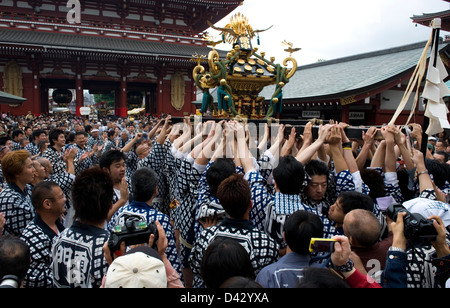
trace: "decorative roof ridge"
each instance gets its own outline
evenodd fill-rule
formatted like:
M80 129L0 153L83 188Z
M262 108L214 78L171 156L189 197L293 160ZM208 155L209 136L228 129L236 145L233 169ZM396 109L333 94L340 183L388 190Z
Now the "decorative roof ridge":
M140 31L109 28L98 27L92 26L68 24L60 24L56 25L52 23L45 22L33 21L13 20L11 21L7 19L0 18L0 22L16 23L23 24L48 26L61 28L68 29L73 29L76 33L66 32L61 32L61 34L65 34L86 35L78 32L80 29L90 31L95 31L125 34L130 35L137 35L141 36L143 35L151 37L161 37L178 39L183 40L188 40L201 41L203 40L198 34L194 35L188 35L184 36L182 35L165 33L155 32L150 32ZM37 30L33 28L29 29L25 28L20 28L19 30L15 29L12 30L19 31L24 31L46 32L58 33L46 30ZM109 37L102 34L98 37ZM7 28L1 28L4 29L9 29Z
M450 8L449 10L439 11L441 12L427 13L423 13L420 15L415 15L415 14L409 19L416 20L427 20L433 17L446 15L446 16L450 15Z

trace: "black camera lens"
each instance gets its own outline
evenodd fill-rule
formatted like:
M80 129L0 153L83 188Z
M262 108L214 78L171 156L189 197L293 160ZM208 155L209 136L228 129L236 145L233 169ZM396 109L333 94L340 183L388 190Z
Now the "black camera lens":
M407 240L418 241L434 241L437 235L437 232L433 225L432 221L427 219L421 215L417 213L411 213L404 207L400 204L394 202L386 211L386 215L395 222L396 222L398 213L407 212L403 219L404 223L404 233Z

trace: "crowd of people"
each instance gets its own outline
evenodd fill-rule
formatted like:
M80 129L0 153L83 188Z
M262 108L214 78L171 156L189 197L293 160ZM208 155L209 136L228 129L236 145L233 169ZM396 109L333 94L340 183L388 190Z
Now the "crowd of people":
M319 126L317 136L313 136L313 123L306 124L300 135L294 127L277 123L264 124L255 132L249 123L233 120L191 121L189 117L176 121L170 117L142 116L131 118L108 117L99 121L63 114L14 116L3 114L0 123L0 287L49 288L55 287L114 288L118 287L209 288L301 288L321 287L388 288L433 288L450 286L450 140L445 132L422 141L423 134L421 125L368 127L358 140L350 140L346 134L347 123L330 123ZM427 145L425 154L421 151L423 142Z

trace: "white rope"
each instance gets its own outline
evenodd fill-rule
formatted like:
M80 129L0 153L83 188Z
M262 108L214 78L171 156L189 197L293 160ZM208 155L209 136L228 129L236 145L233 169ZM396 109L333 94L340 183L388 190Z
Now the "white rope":
M404 95L400 103L389 124L389 125L393 125L402 111L403 111L408 101L413 89L417 87L416 94L413 102L413 106L411 108L410 114L406 123L407 126L416 108L419 95L419 91L422 80L425 73L427 60L428 50L433 40L433 33L432 33L423 51L419 61L411 77L408 85Z

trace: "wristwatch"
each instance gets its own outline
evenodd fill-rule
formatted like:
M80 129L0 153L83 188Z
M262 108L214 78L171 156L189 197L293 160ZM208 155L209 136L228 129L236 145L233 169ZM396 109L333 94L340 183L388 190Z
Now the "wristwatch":
M390 246L392 247L389 247L388 251L394 251L401 252L405 253L405 250L401 248L397 247L396 247Z
M353 269L354 265L353 261L350 259L349 258L348 262L343 265L339 266L337 266L332 263L332 268L335 270L339 272L349 272Z

